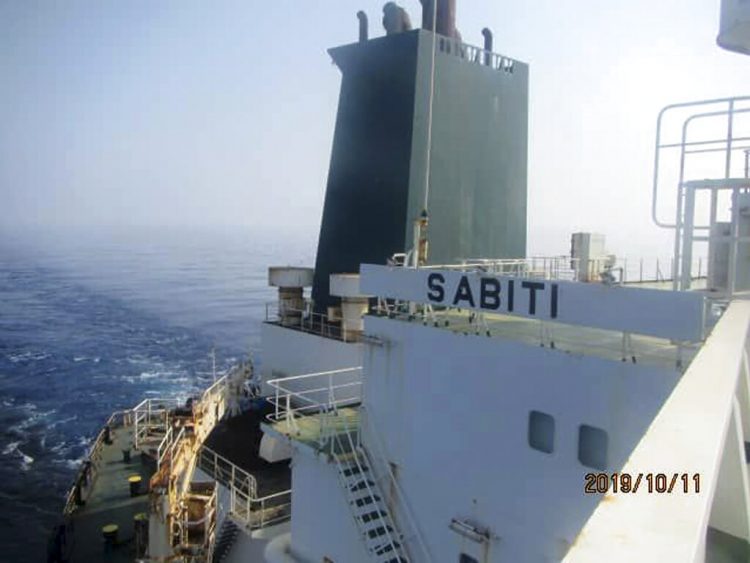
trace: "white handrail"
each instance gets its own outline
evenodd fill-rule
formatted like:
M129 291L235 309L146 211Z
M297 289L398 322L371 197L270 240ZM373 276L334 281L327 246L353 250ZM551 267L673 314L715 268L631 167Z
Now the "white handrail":
M622 562L662 560L696 562L704 560L707 528L719 502L727 502L747 513L750 502L746 486L745 454L740 445L748 439L742 420L748 417L747 389L750 376L750 302L733 301L657 415L619 473L636 476L646 471L653 475L663 474L675 479L678 488L671 494L654 494L645 479L626 493L615 494L609 491L589 519L565 558L565 563ZM720 473L724 456L741 472L733 478L733 472ZM699 488L691 481L683 485L680 477L689 473L689 479L699 475ZM696 416L696 405L700 405L700 416ZM723 489L723 495L716 495L719 488Z
M242 481L247 482L247 493L254 499L257 494L257 482L254 476L241 468L216 452L207 446L202 446L200 459L208 461L212 469L207 468L203 465L200 467L205 471L210 471L213 478L217 481L228 487L235 487L235 484ZM219 463L220 462L227 468L223 470Z
M362 481L367 494L373 501L379 497L374 489L375 485L371 485L366 476L366 471L360 458L364 451L360 446L359 439L355 442L352 436L352 430L343 416L342 421L344 428L344 432L330 432L330 452L337 464L339 477L345 492L350 509L354 511L355 505L352 501L352 492L349 485L343 479L342 461L340 455L348 450L352 455L352 459L357 467L359 475L363 476ZM392 549L392 554L396 557L399 552L397 539L393 535L398 529L389 512L384 516L382 514L377 517L383 522L384 535ZM353 430L359 435L359 427ZM337 447L341 450L341 454L336 451ZM356 514L352 512L353 515L356 521ZM368 547L368 552L373 550ZM343 436L347 437L344 442ZM365 461L368 461L365 454Z
M353 405L361 402L361 392L353 391L342 397L342 390L362 388L362 379L335 384L334 380L343 376L353 374L361 374L361 366L345 368L270 380L266 383L275 389L275 394L267 398L274 407L274 412L267 416L271 422L279 422L285 420L291 424L296 415L314 414L347 405ZM317 378L325 378L327 385L310 389L304 389L295 390L288 388L290 382L305 382ZM323 395L322 399L316 395Z
M368 431L369 437L372 437L376 447L377 458L381 465L386 468L387 477L396 494L396 502L403 507L402 511L426 561L429 562L433 560L428 549L406 497L401 486L392 471L391 466L385 453L385 449L382 442L374 421L371 418L371 414L366 409L365 405L360 406L360 427L364 423ZM374 470L376 465L371 463Z
M252 529L256 529L288 519L290 514L288 508L291 504L291 489L285 490L262 497L257 497L257 482L255 477L227 459L204 445L200 453L200 468L210 474L213 479L226 487L230 493L230 514ZM270 518L266 518L266 510L270 508L284 509L282 514ZM277 503L277 499L289 498L287 502ZM268 506L272 501L276 504Z
M284 327L347 342L356 342L360 336L358 332L353 332L337 321L341 319L334 319L325 314L313 312L312 301L306 300L304 308L300 309L285 306L281 313L278 301L265 303L265 321L269 323L279 323Z

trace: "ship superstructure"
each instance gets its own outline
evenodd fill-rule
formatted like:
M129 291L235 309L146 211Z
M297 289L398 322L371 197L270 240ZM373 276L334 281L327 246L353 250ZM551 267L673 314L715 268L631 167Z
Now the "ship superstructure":
M484 49L464 43L455 26L456 0L424 0L423 29L411 30L408 15L391 1L384 8L385 37L370 39L366 15L360 13L360 41L329 52L344 74L316 267L270 267L269 285L278 289L278 300L268 305L262 329L262 363L238 367L186 406L151 400L112 416L69 496L65 522L56 532L54 552L60 560L344 562L746 561L750 555L750 480L746 463L750 431L750 207L749 132L741 117L750 111L750 96L672 105L659 117L655 157L654 220L676 232L674 262L652 272L630 268L607 250L603 234L574 233L568 256L526 257L527 64L493 52L492 32L483 29ZM708 137L691 123L719 121L722 134ZM674 222L662 218L664 198L675 199ZM676 130L664 124L679 113Z

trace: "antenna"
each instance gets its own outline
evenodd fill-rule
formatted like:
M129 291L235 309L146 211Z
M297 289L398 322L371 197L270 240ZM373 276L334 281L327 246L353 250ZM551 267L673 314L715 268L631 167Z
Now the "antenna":
M211 352L210 355L212 359L212 368L213 382L216 382L217 378L216 367L216 357L215 346L212 346Z
M433 8L432 39L431 59L430 80L430 90L428 108L427 133L426 161L425 180L425 192L423 208L425 213L428 208L430 183L431 179L431 166L432 132L435 85L436 63L437 33L437 10L438 0L433 0L432 4Z

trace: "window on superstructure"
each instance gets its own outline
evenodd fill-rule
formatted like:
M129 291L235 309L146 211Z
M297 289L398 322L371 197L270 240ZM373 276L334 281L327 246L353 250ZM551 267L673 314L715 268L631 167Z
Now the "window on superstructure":
M464 553L461 553L459 559L459 563L478 563L477 559Z
M582 425L579 428L578 458L582 465L592 468L603 470L607 470L608 452L608 435L606 431L592 426Z
M555 421L551 415L537 411L531 411L529 415L528 430L528 442L531 448L546 453L552 453L554 449Z

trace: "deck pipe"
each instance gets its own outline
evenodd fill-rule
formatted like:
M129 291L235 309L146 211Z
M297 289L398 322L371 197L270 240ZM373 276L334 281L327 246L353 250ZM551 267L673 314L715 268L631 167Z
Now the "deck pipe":
M363 43L369 40L368 17L364 11L361 10L357 12L357 17L359 21L359 42Z
M456 0L420 0L423 8L422 15L422 27L423 29L432 31L434 3L437 2L437 12L436 16L437 24L437 33L452 38L457 38L456 21Z
M485 61L484 65L491 66L492 59L491 54L493 51L493 33L489 28L485 27L481 32L484 38Z

